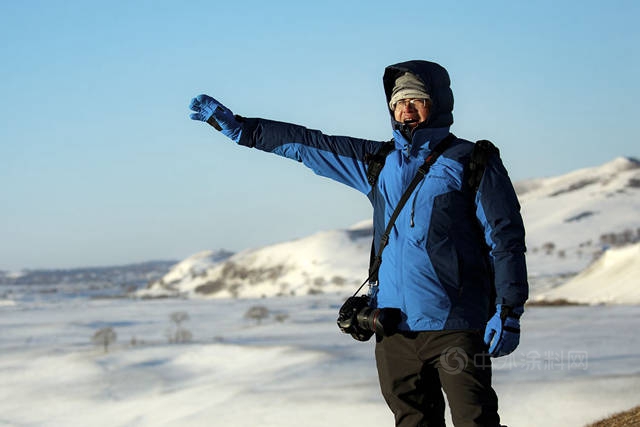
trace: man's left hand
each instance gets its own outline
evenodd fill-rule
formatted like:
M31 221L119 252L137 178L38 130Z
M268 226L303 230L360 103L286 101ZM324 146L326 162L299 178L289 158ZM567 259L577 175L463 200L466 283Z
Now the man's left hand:
M520 338L520 317L524 310L522 306L513 308L505 305L498 304L496 313L488 322L485 330L484 339L485 343L488 347L488 353L493 357L498 357L507 355L511 353L517 348Z

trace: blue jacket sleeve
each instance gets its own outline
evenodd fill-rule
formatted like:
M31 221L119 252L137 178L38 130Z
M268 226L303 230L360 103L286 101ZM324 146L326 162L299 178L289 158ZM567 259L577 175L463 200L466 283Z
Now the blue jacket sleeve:
M302 126L258 118L243 118L243 128L239 144L275 154L301 162L317 174L345 184L367 195L372 191L367 179L366 168L366 157L368 153L374 153L379 150L383 142L360 139L342 136L336 136L326 135L319 131L308 129Z
M501 160L498 155L492 155L488 162L476 196L477 216L483 227L486 241L489 246L495 274L496 304L502 304L514 307L523 306L528 297L528 286L525 256L525 230L516 193Z

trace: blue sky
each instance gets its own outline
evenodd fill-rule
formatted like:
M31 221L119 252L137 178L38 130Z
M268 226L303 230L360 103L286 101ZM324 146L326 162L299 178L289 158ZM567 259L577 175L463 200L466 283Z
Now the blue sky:
M224 248L236 251L308 235L318 230L346 227L371 215L367 199L353 190L314 175L296 162L237 146L206 125L189 120L188 101L201 92L217 97L236 113L292 122L328 132L386 141L391 135L381 82L384 66L413 58L437 61L450 71L455 100L453 132L466 139L490 139L498 145L513 180L556 175L605 162L619 156L639 157L640 41L640 1L548 1L531 2L419 1L406 5L377 1L249 1L238 2L84 1L0 2L0 269L109 265L156 259L181 259L202 250Z

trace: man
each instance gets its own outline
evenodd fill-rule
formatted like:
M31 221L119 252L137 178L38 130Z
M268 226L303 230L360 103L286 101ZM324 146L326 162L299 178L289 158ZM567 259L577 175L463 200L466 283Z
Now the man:
M328 135L296 125L257 118L241 118L208 95L200 95L191 101L192 119L208 122L237 143L300 161L318 174L346 184L367 195L373 206L375 251L379 250L381 237L398 202L427 156L442 147L446 148L414 191L397 218L384 250L378 273L379 284L370 290L372 308L400 309L401 314L396 333L376 336L376 360L382 393L394 414L397 426L444 426L444 389L455 426L499 426L497 397L491 385L491 357L510 354L519 344L519 321L528 292L525 258L524 229L514 189L497 154L489 156L478 191L467 184L470 155L475 144L455 137L448 131L453 122L453 99L447 70L434 62L410 61L386 67L383 82L392 123L394 148L387 156L377 179L370 183L366 174L370 158L384 146L383 142Z

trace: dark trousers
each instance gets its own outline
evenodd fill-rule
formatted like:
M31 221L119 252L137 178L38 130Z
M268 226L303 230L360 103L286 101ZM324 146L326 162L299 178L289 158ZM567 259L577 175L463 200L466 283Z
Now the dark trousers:
M480 332L468 331L427 331L412 333L398 333L391 336L378 336L375 352L381 390L387 403L394 414L397 427L443 427L445 404L442 389L446 394L454 425L458 427L500 427L497 396L491 385L491 362L489 357L484 354L485 346Z

